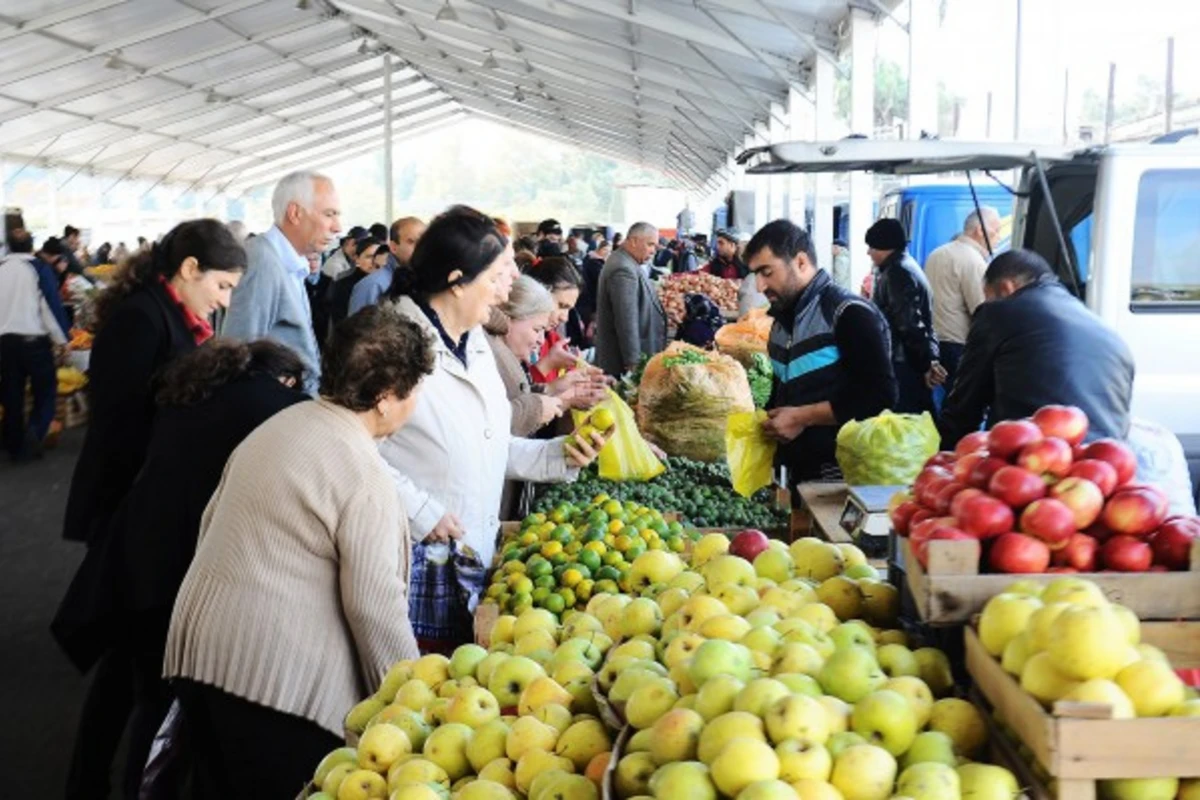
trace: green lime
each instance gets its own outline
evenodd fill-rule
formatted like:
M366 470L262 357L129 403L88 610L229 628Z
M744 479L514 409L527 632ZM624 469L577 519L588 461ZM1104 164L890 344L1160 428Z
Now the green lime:
M542 607L554 614L560 614L567 608L567 604L563 596L557 593L551 593L543 600Z

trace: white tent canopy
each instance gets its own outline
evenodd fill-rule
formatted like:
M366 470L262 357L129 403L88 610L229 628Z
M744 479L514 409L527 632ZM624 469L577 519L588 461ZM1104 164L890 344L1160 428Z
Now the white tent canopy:
M268 183L290 169L331 163L383 146L389 102L397 140L453 121L465 112L666 172L685 188L700 189L784 106L790 88L803 88L805 66L817 58L832 59L849 4L844 0L76 0L6 0L0 8L0 155L17 164L38 164L230 191ZM885 13L897 0L875 0L866 4Z

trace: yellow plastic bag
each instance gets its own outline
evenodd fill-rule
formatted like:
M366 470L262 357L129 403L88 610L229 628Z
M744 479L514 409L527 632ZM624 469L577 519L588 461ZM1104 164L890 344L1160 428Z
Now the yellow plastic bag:
M615 431L600 452L597 461L599 474L602 479L622 481L631 480L647 480L656 477L665 471L665 467L655 455L639 431L633 411L613 390L608 389L607 398L586 411L572 411L572 417L577 429L584 424L590 415L603 408L611 412L615 421Z
M748 497L772 482L776 443L762 432L762 423L767 417L766 411L760 409L753 412L734 412L729 415L726 430L726 450L733 488L740 495Z

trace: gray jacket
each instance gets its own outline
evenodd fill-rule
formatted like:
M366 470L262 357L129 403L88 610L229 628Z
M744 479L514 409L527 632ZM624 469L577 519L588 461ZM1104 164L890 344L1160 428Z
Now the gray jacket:
M666 348L667 318L654 287L641 268L624 249L617 249L609 257L600 273L597 292L595 351L595 363L609 375L620 376L629 366L637 364L643 354L652 356Z

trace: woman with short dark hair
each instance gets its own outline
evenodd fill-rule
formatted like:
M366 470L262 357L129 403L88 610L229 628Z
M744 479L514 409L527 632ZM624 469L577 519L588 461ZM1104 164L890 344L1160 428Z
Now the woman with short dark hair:
M415 630L425 649L446 650L471 638L470 612L481 590L484 567L491 563L500 522L501 495L506 477L540 482L573 480L579 468L591 462L604 438L565 447L563 438L549 441L516 438L511 435L512 408L482 325L489 320L492 307L508 297L513 273L513 248L492 219L472 209L457 205L434 219L414 250L412 259L414 282L412 294L401 298L394 308L401 316L416 323L434 339L436 366L409 425L388 438L381 447L382 455L397 472L397 484L409 513L415 540L413 564L413 617Z
M304 369L302 360L288 347L266 339L248 343L214 339L166 366L157 398L158 406L145 462L101 543L90 549L52 626L61 644L76 663L87 664L94 648L110 648L126 654L133 665L134 704L124 782L126 797L136 797L153 737L163 721L173 696L161 675L167 628L175 598L193 555L202 513L218 484L229 455L261 423L283 409L308 398L294 387L302 385ZM80 746L96 748L99 742L82 742Z
M418 386L434 367L433 352L422 327L373 305L337 325L321 362L320 399L296 404L261 424L233 453L201 520L198 547L175 602L166 645L164 675L172 679L184 710L196 765L193 798L291 797L306 779L313 763L342 742L344 714L359 699L375 690L394 661L419 656L407 610L411 547L406 515L377 443L403 428L418 403Z
M354 269L334 281L329 288L329 316L331 324L335 326L348 316L350 296L357 283L382 267L390 253L384 241L369 237L358 240L355 248Z

